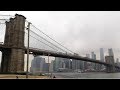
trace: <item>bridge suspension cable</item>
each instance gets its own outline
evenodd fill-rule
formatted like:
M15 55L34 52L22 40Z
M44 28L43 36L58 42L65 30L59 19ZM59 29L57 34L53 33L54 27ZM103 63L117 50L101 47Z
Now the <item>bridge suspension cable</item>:
M57 44L61 46L65 49L69 51L74 54L74 52L65 47L59 43L55 40L53 39L49 36L43 32L35 26L32 24L31 25L38 30L43 34L49 38L50 39L57 43Z
M44 40L57 48L65 52L66 52L66 51L55 45L49 41L38 34L31 30L30 31L36 35Z
M6 26L4 22L0 22L0 35L1 33L0 37L0 41L4 42L5 29Z
M31 37L44 44L57 51L58 51L58 50L45 43L34 37L35 36L30 35L30 37ZM29 33L24 32L27 34Z
M16 16L11 15L6 15L0 14L0 16L3 18L1 19L0 20L5 20L3 21L10 20L8 19ZM7 17L8 17L8 18L7 19Z
M10 16L15 17L12 15L6 15L0 14L0 16Z
M36 35L44 40L48 43L52 45L58 49L62 50L62 51L66 52L66 51L55 45L46 39L34 32L35 31L29 30ZM40 40L34 37L35 38L35 39L40 41ZM50 45L46 44L47 45L50 47L52 47ZM33 37L32 35L29 36ZM41 42L43 43L42 40ZM31 34L31 33L30 32L30 34ZM44 44L45 44L45 43L44 42ZM56 49L55 48L55 50L56 50ZM57 51L58 51L58 50L57 49Z

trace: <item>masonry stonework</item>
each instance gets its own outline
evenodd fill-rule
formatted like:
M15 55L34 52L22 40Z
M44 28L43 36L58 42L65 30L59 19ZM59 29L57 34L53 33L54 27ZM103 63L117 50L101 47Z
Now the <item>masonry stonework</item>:
M24 16L16 14L15 17L16 18L10 18L10 21L8 22L6 22L6 31L5 36L4 45L11 47L12 48L3 51L2 56L1 68L1 72L12 72L14 73L19 72L23 72L24 70L24 55L25 51L22 49L24 46L24 36L25 20L26 18Z

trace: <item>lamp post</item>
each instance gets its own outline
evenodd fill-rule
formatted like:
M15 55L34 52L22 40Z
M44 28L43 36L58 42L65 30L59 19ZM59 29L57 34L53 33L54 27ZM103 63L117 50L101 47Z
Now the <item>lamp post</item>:
M49 59L49 55L51 54L48 54L48 78L49 76L49 66L50 68Z
M32 23L28 22L27 31L28 29L28 42L27 55L27 67L26 74L26 78L28 78L28 72L29 60L29 41L30 29L30 24Z

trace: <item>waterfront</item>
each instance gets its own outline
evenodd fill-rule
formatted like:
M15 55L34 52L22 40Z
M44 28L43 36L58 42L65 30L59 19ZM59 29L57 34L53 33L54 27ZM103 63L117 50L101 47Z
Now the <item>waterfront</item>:
M68 72L70 73L66 72L66 73L61 72L59 73L52 73L53 77L55 75L56 78L54 79L120 79L120 73L94 73L96 72L92 73L94 72L86 73L74 73L70 72L72 73ZM16 79L16 76L20 77L18 78L21 79L26 79L26 75L17 75L5 74L1 74L0 77L0 79ZM33 75L29 75L29 78L27 79L52 79L50 77L46 76L41 76Z
M56 76L56 78L61 79L120 79L120 73L95 73L91 72L93 73L54 73L52 74Z
M9 74L0 74L0 79L26 79L26 75L21 75ZM34 75L30 75L29 74L28 79L48 79L48 77L46 76L40 76ZM17 75L18 78L16 78Z

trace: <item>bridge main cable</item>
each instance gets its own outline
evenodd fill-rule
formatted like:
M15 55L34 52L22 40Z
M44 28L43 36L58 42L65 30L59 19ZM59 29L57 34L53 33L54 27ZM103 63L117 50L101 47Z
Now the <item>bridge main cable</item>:
M58 51L58 50L45 43L34 37L35 36L30 35L31 37L44 44L57 51ZM27 34L29 33L24 32Z
M59 43L55 40L53 39L49 36L43 32L35 26L32 24L30 24L34 27L46 36L61 46L67 50L74 54L74 52L65 47Z

